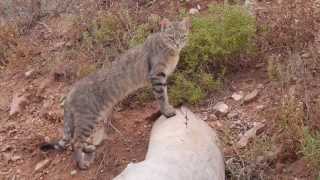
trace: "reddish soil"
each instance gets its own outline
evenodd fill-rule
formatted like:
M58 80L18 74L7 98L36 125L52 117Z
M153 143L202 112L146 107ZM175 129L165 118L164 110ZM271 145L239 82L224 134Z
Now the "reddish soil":
M55 152L44 153L39 151L39 143L61 137L63 120L63 111L60 105L61 99L68 91L75 79L66 78L64 73L68 71L69 65L88 65L95 62L80 52L77 61L65 62L63 58L72 59L73 55L66 44L73 43L75 34L70 33L68 22L60 21L59 17L44 19L45 24L37 24L25 35L19 38L20 45L17 49L17 61L0 73L0 180L54 179L111 179L121 172L129 162L137 162L143 160L147 149L149 135L153 122L147 118L158 111L158 105L154 102L142 104L129 101L126 106L122 106L113 114L112 123L115 128L107 128L107 138L98 149L96 161L90 169L86 171L77 170L75 165L72 159L70 150L61 153ZM252 162L243 162L243 157L247 149L238 150L234 145L239 139L239 135L245 132L252 127L254 122L263 122L266 126L263 130L263 134L267 136L274 133L272 127L275 120L275 110L283 93L279 87L275 86L268 80L266 63L257 63L227 78L224 91L213 94L199 106L191 108L196 112L214 129L218 132L224 144L225 160L234 159L241 161L243 166L235 167L239 169L246 165L250 166ZM306 162L295 157L289 163L273 161L261 170L261 174L270 175L270 179L279 179L310 178ZM224 1L205 0L190 1L184 4L179 1L164 0L157 2L139 13L153 13L165 17L175 17L183 7L189 9L199 3L202 9L206 9L208 3ZM231 109L239 112L239 117L231 120L226 117L215 118L211 109L214 104L222 100L229 105ZM260 83L264 87L255 100L247 104L236 102L230 98L233 92L242 91L246 94L255 89ZM27 101L24 108L15 115L9 116L9 107L15 94L26 96ZM36 164L46 159L50 162L42 169L36 172L34 171ZM138 3L142 6L143 0L130 0L131 7ZM35 71L29 78L23 74L31 69ZM251 173L247 175L251 178L255 178ZM77 171L74 175L70 175L73 170ZM259 168L259 164L253 168ZM311 91L317 92L316 88ZM258 134L257 139L261 138ZM260 173L258 169L256 174Z

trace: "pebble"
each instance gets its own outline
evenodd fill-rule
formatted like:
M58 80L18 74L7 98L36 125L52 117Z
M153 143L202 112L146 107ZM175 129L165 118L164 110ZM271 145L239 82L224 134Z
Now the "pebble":
M12 101L10 105L10 109L9 114L11 116L17 113L19 113L26 104L27 103L27 99L26 96L22 95L23 96L18 96L16 93L13 97Z
M44 159L46 160L43 160L37 163L34 170L36 172L41 170L45 168L50 162L50 160L48 159Z
M18 155L14 155L12 156L11 157L11 161L15 162L16 161L20 160L21 158L22 157Z
M194 15L194 14L198 14L199 12L199 10L195 8L191 8L189 11L189 14Z
M257 97L259 93L258 89L253 90L251 93L250 93L245 96L244 99L244 103L248 103L252 101L256 98L257 98Z
M244 95L245 94L241 91L233 93L231 97L236 101L238 101L242 99Z
M229 108L228 105L227 105L223 102L218 102L218 103L214 105L213 110L217 112L219 114L224 115L228 113L229 112Z
M34 72L34 69L32 69L30 70L26 72L25 71L25 75L24 73L25 77L27 77L27 78L34 74L35 70Z
M228 113L227 116L229 119L237 118L239 115L240 114L236 111L232 111Z
M258 110L262 110L266 107L263 105L257 105L256 108Z
M70 173L71 176L73 176L77 174L77 171L76 170L72 170Z

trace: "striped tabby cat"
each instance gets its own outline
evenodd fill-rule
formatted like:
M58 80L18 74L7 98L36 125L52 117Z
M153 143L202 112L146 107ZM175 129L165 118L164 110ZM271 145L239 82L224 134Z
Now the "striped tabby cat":
M141 88L146 86L151 83L154 95L160 104L160 112L167 117L175 116L175 110L169 103L168 99L166 82L168 77L174 70L178 62L180 52L187 42L188 26L187 19L177 22L173 22L165 21L161 31L153 34L148 37L144 44L131 49L117 59L109 70L103 69L82 79L73 86L66 99L64 106L64 135L62 139L57 142L47 143L41 146L41 150L58 149L63 150L67 145L72 144L74 157L80 169L88 169L95 157L95 149L97 148L88 141L96 128L98 123L102 122L104 118L109 116L114 106L130 94Z

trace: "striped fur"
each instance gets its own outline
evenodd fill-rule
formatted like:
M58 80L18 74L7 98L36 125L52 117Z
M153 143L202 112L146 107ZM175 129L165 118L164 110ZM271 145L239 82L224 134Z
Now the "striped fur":
M147 86L151 83L155 97L159 101L161 113L168 118L175 115L174 109L169 103L167 92L167 78L174 70L178 62L181 49L186 45L188 29L186 20L179 22L167 22L163 31L149 36L144 44L131 49L117 59L110 69L102 69L95 73L86 77L78 82L73 86L66 99L64 109L64 135L62 139L55 143L49 143L42 146L42 150L55 149L59 149L63 150L69 144L73 145L74 157L80 169L88 169L93 160L95 152L95 147L88 142L88 138L92 135L97 125L104 118L109 116L114 106L130 94L143 87Z

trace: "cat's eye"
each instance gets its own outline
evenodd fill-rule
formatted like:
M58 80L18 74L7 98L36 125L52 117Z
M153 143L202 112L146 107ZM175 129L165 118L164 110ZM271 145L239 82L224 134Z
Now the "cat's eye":
M187 37L188 36L184 34L179 37L182 39L186 39Z
M170 40L175 40L174 35L169 35L171 36L168 36Z

